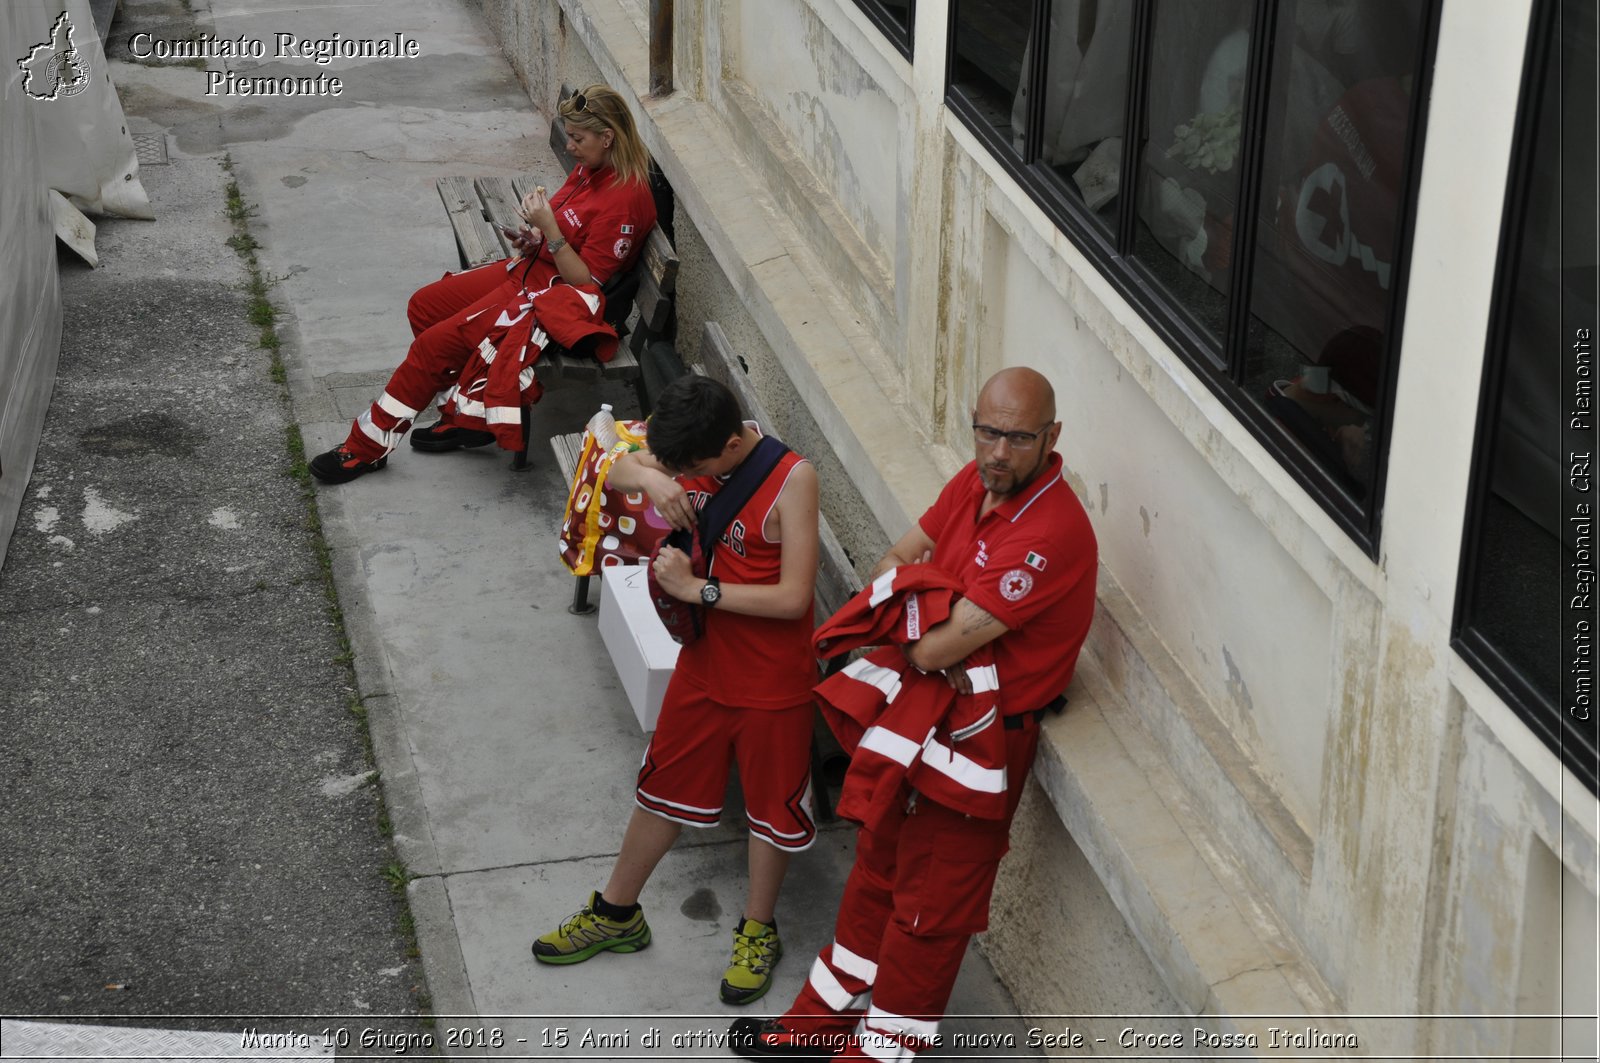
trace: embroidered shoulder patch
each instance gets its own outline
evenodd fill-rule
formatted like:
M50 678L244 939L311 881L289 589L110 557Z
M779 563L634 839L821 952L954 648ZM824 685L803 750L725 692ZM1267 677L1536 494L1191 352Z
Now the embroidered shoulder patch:
M1035 552L1030 551L1025 558L1025 563L1036 570L1041 572L1045 570L1047 563L1046 558Z
M1009 571L1002 576L1000 583L1000 590L1002 595L1007 601L1016 602L1025 597L1031 590L1034 584L1033 577L1025 569L1017 568Z
M615 257L619 259L625 259L632 246L632 241L625 237L618 239L615 243L613 248Z

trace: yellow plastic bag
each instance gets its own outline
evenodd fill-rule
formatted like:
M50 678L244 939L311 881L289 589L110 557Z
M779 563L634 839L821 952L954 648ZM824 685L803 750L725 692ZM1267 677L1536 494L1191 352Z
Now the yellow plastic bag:
M596 568L620 564L635 564L648 557L668 527L643 492L627 493L606 490L606 480L613 461L622 455L645 446L646 422L633 420L615 422L619 442L607 449L586 430L559 535L562 560L575 576L591 575Z

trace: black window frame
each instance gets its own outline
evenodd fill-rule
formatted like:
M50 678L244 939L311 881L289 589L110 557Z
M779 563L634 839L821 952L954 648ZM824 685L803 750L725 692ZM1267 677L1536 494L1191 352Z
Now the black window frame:
M907 0L906 22L903 26L881 0L854 0L855 5L908 61L913 58L913 44L915 21L915 0Z
M1524 58L1496 260L1466 504L1450 646L1533 733L1593 793L1600 793L1600 758L1592 738L1587 738L1563 708L1564 686L1553 699L1485 633L1472 625L1474 596L1479 587L1478 566L1487 523L1485 516L1494 481L1493 462L1500 432L1500 412L1521 266L1520 250L1528 221L1535 168L1537 131L1550 63L1558 63L1560 0L1535 0ZM1562 655L1560 675L1567 676L1568 648L1560 638L1552 651ZM1560 609L1563 603L1552 602L1551 609Z
M951 2L945 61L945 103L1051 221L1061 229L1207 387L1371 559L1378 555L1394 397L1403 333L1414 229L1442 0L1423 0L1422 28L1403 155L1406 174L1396 232L1393 293L1388 308L1385 355L1374 426L1372 480L1366 500L1354 498L1337 476L1303 449L1283 426L1248 396L1245 387L1250 272L1255 260L1256 210L1239 210L1234 227L1226 330L1221 350L1133 254L1136 212L1128 208L1138 176L1147 91L1155 0L1124 0L1136 4L1124 117L1118 231L1109 237L1037 156L1043 125L1050 0L1033 0L1029 99L1024 158L955 84L957 3ZM1262 170L1272 57L1280 0L1254 0L1249 59L1240 142L1241 204L1255 203Z

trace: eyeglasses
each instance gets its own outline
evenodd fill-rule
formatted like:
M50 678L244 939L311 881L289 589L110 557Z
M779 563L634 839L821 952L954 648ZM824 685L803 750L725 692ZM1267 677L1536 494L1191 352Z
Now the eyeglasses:
M1013 451L1028 451L1034 449L1043 435L1048 431L1052 425L1048 425L1036 432L1007 431L974 422L972 428L976 440L986 446L994 446L1004 439Z
M587 99L584 93L578 91L569 98L572 105L572 113L576 114L585 112L587 104Z

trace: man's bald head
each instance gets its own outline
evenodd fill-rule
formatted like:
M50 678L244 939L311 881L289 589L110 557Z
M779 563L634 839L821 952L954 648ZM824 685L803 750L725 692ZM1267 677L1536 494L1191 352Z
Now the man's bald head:
M979 411L991 411L995 413L1010 413L1037 426L1051 424L1056 420L1054 392L1051 384L1041 373L1029 367L1012 367L998 371L985 384L980 392L977 405Z
M1026 367L1012 367L998 372L984 384L973 412L977 469L987 491L994 497L1011 496L1035 480L1047 467L1061 427L1057 422L1053 389L1048 380L1037 371Z

